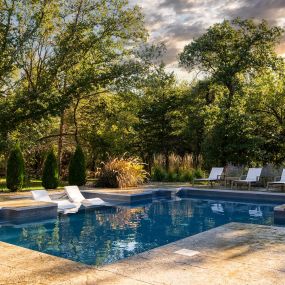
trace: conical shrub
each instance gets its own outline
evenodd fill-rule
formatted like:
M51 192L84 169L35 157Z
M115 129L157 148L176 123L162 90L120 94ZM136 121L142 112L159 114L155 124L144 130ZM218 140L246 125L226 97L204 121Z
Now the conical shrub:
M58 187L59 183L59 176L57 160L53 150L50 150L47 156L44 164L42 180L42 186L46 189L55 189Z
M17 144L11 151L8 159L7 166L6 180L7 188L10 190L14 192L23 188L24 180L24 161L22 153L20 148Z
M69 185L75 185L80 186L85 185L86 181L86 168L85 157L81 147L78 145L71 159L69 166L69 175L68 177Z

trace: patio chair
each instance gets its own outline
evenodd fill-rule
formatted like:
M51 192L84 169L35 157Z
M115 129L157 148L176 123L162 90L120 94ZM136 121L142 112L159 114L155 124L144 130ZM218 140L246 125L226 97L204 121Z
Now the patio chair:
M281 186L283 190L285 183L285 169L283 169L281 176L277 177L275 177L274 181L268 182L267 185L267 190L268 190L270 185L275 186L281 185L279 186Z
M223 167L213 167L211 170L211 171L208 178L198 178L193 180L193 187L196 181L206 181L210 182L210 183L212 187L212 183L215 182L220 181L223 173L224 169Z
M52 200L46 190L35 190L31 192L34 200L38 201L56 203L58 206L58 211L60 212L68 210L78 210L80 204L71 203L70 201L66 199L64 200Z
M80 203L84 206L86 207L93 206L110 206L111 204L107 202L106 202L99 198L95 198L87 199L83 196L78 186L65 186L64 188L66 193L71 201L75 203Z
M238 184L247 184L248 186L248 190L252 189L251 188L251 185L259 181L260 180L260 176L261 174L262 168L249 168L248 172L245 179L233 180L231 184L231 189L232 189L234 185L238 186Z

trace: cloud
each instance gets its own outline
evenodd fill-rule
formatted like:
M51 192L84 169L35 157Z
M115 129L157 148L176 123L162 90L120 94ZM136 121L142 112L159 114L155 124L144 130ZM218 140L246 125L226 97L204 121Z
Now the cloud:
M150 41L155 42L164 42L168 50L164 58L169 70L172 68L177 75L179 72L177 57L185 45L201 35L210 26L217 22L221 22L225 19L232 19L237 17L244 18L266 19L271 24L285 26L285 0L194 0L131 0L131 3L135 3L142 7L146 17L146 24L150 34ZM285 36L276 50L279 54L285 54Z
M284 18L285 14L285 0L274 0L270 1L258 0L244 0L239 2L239 6L235 9L228 9L226 8L221 12L229 16L232 18L234 17L251 18L264 19L268 20L271 24L278 24L280 18Z
M192 0L187 0L189 1L181 0L166 0L159 3L159 7L165 8L166 7L170 7L174 9L176 13L183 13L188 11L192 8L197 7L195 6L200 5L196 2L198 1Z

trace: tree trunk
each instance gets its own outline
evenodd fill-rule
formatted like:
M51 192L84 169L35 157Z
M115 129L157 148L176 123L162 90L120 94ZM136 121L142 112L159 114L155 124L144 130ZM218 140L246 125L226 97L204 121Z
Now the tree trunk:
M74 124L75 128L74 136L76 144L78 144L79 143L78 138L78 126L77 119L76 115L77 111L80 101L80 97L78 97L76 102L75 105L73 115Z
M60 119L59 135L58 142L58 164L59 176L63 175L62 174L61 164L62 158L63 141L64 134L64 111L62 111Z

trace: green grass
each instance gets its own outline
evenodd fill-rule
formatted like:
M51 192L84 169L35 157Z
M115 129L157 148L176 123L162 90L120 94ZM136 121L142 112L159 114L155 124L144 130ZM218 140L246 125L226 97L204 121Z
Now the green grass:
M41 180L37 179L31 179L23 188L20 192L22 192L36 190L44 189L44 187L42 185L42 184ZM6 187L6 179L4 178L0 178L0 192L5 192L7 193L11 191ZM64 182L60 182L59 187L62 187L66 185L66 183Z

